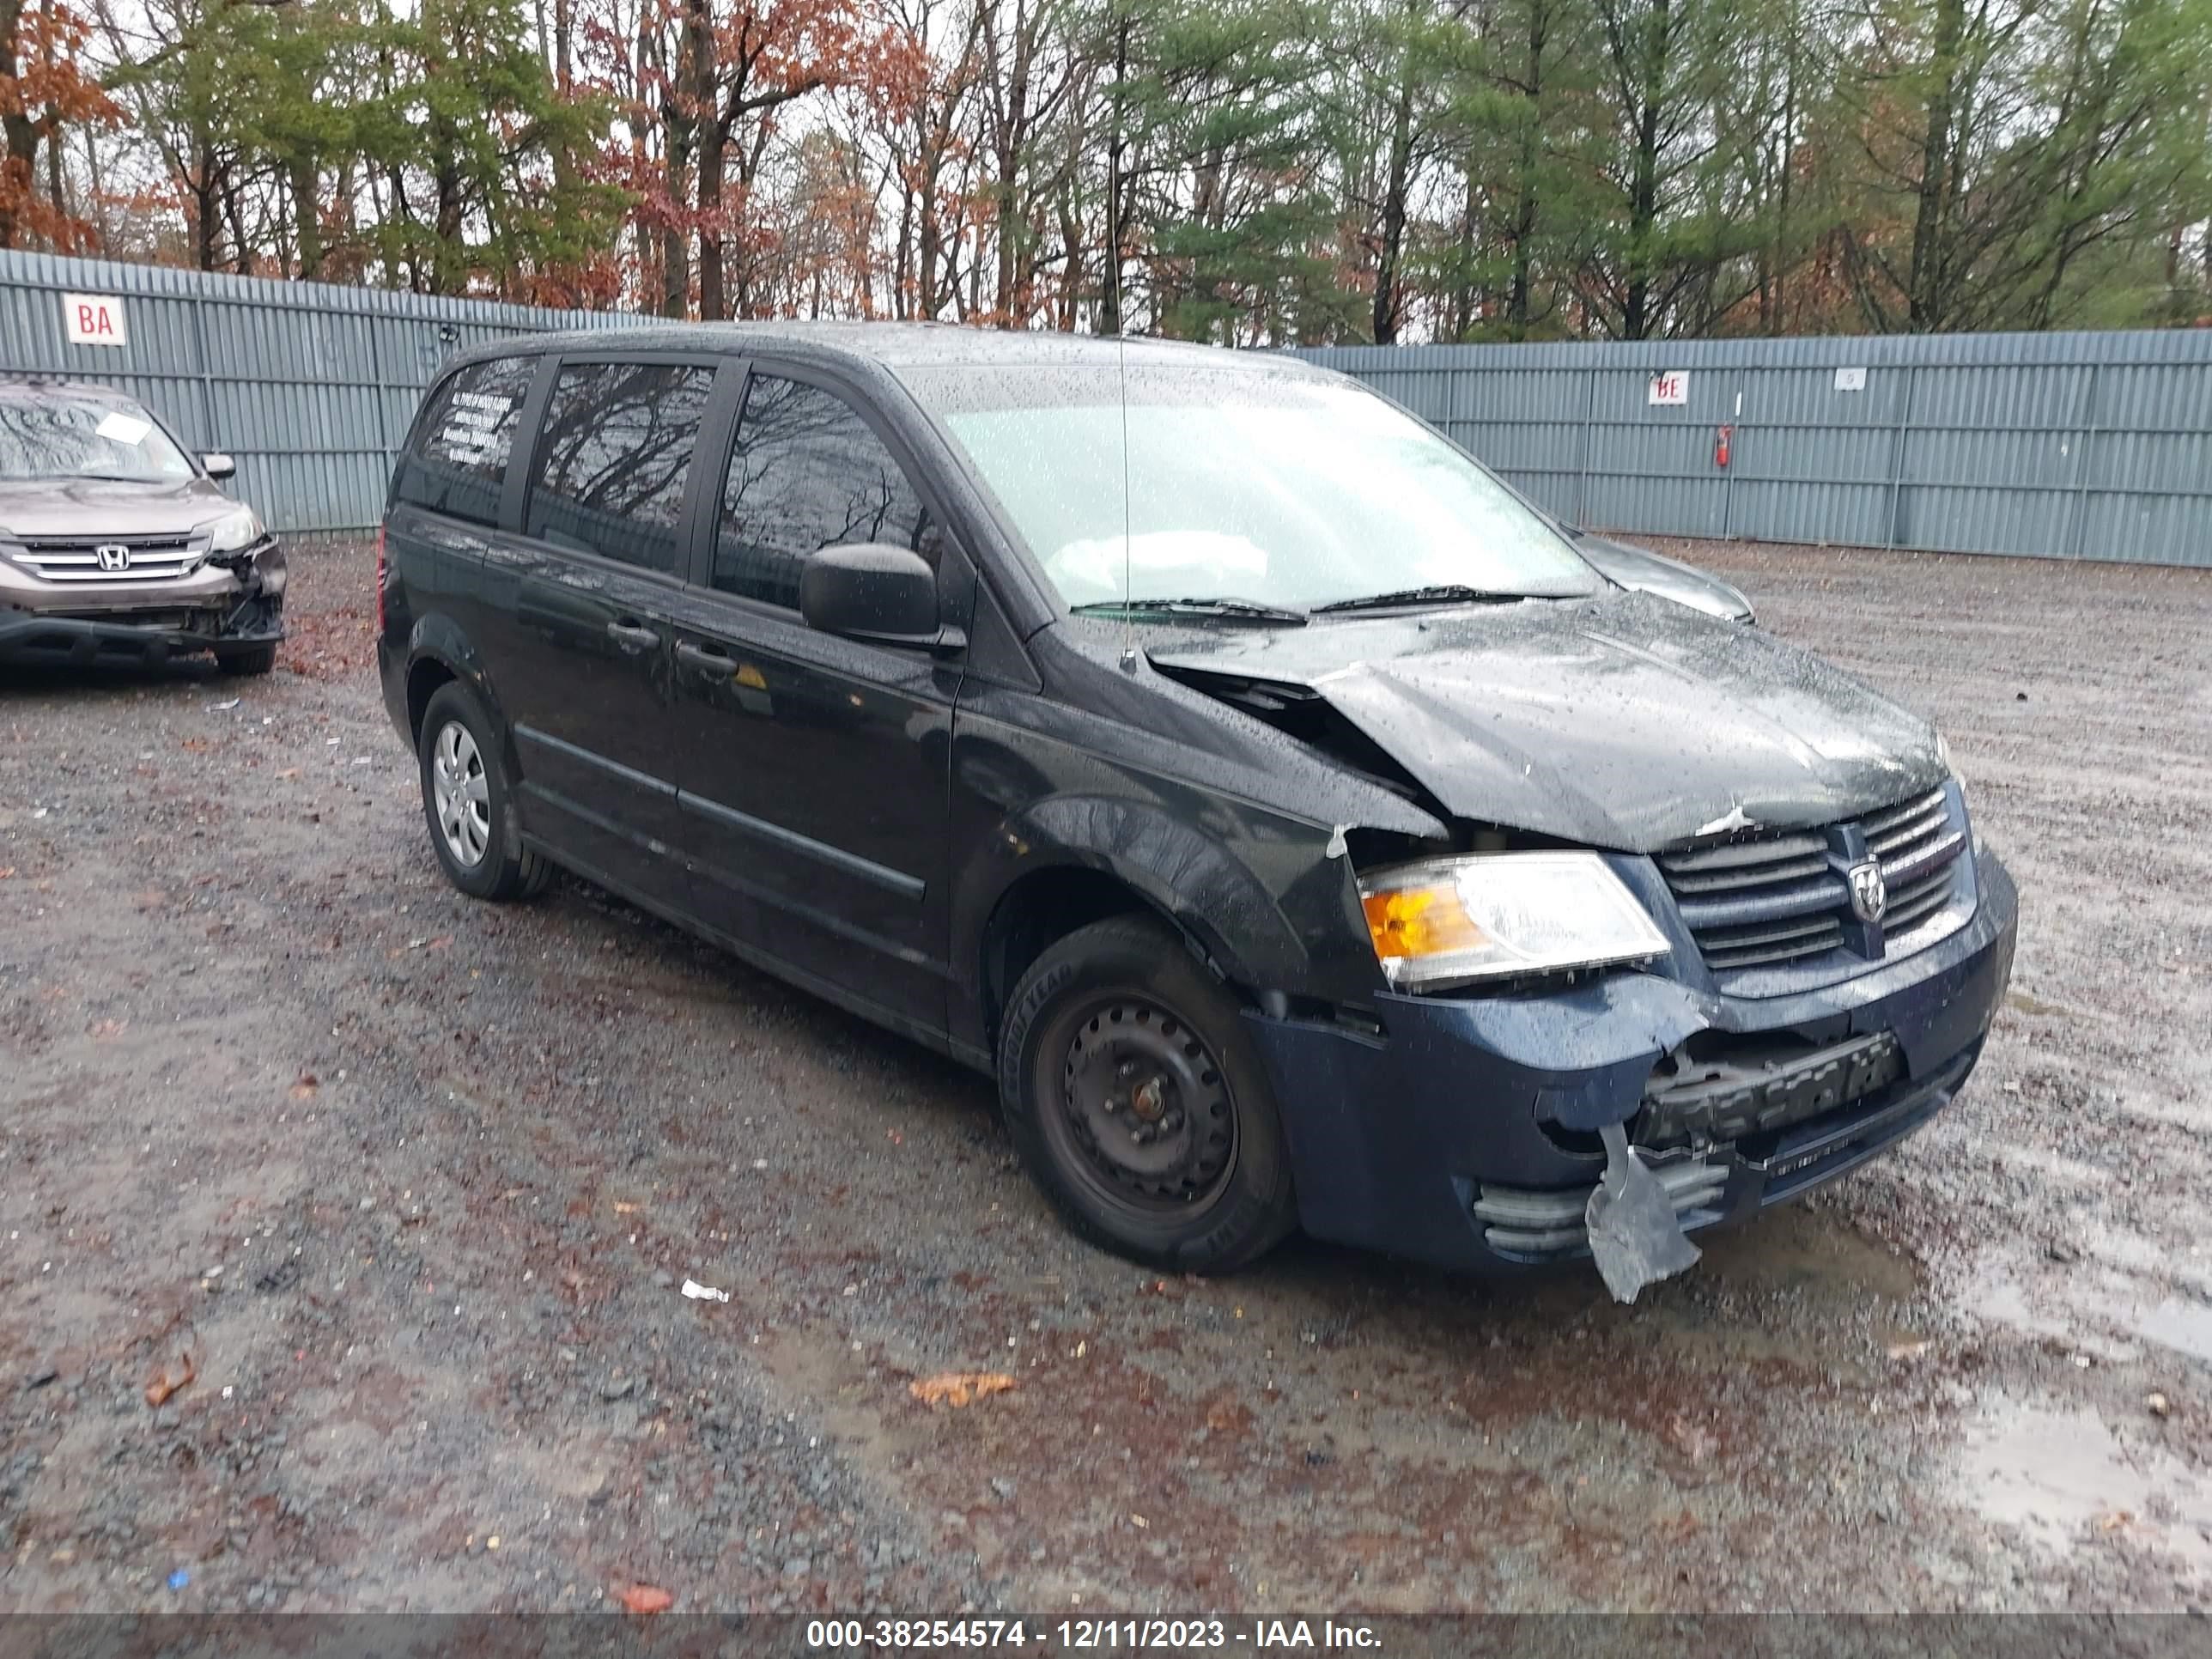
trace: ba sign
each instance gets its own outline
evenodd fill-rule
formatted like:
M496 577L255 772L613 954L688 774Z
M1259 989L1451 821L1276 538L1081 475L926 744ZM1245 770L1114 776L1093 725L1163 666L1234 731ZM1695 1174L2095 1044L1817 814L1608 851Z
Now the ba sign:
M1669 371L1652 376L1649 381L1648 401L1650 406L1686 406L1688 402L1689 380L1687 371Z
M62 295L66 337L70 343L121 347L128 343L123 303L119 297L74 294Z

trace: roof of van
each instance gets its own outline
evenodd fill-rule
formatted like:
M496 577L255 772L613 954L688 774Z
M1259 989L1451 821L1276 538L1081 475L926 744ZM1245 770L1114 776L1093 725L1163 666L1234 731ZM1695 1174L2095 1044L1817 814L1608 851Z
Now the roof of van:
M534 335L489 343L461 355L470 358L580 349L654 351L705 349L732 352L774 349L870 364L890 369L959 365L1015 365L1061 367L1123 362L1132 367L1210 366L1324 378L1328 373L1279 353L1239 350L1149 338L1088 336L1054 331L998 330L938 323L773 321L701 324L672 322Z

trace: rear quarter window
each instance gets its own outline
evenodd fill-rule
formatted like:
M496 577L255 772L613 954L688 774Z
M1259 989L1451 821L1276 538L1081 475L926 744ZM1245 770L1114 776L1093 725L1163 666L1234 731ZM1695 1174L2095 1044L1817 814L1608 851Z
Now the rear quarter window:
M505 473L536 364L532 358L501 358L470 365L455 373L435 392L412 446L402 455L394 488L398 499L472 523L494 526L499 520Z

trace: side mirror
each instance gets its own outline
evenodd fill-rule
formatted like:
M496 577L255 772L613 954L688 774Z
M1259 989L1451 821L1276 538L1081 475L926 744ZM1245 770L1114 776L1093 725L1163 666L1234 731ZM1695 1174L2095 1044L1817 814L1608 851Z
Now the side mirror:
M923 557L905 549L885 544L858 544L828 548L816 553L804 565L800 578L800 611L806 623L816 630L878 643L938 646L941 635L935 573Z
M237 469L234 459L227 453L211 452L202 455L201 459L204 470L210 479L220 481L230 478L235 475Z

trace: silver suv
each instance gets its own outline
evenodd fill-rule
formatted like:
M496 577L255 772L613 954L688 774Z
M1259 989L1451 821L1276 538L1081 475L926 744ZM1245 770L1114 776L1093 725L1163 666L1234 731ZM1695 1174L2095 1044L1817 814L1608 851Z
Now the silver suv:
M224 672L263 675L272 668L280 639L286 571L283 551L252 507L228 498L218 484L236 471L226 454L189 455L153 415L127 396L100 386L51 380L0 381L0 661L93 664L125 659L156 665L178 655L210 651Z

